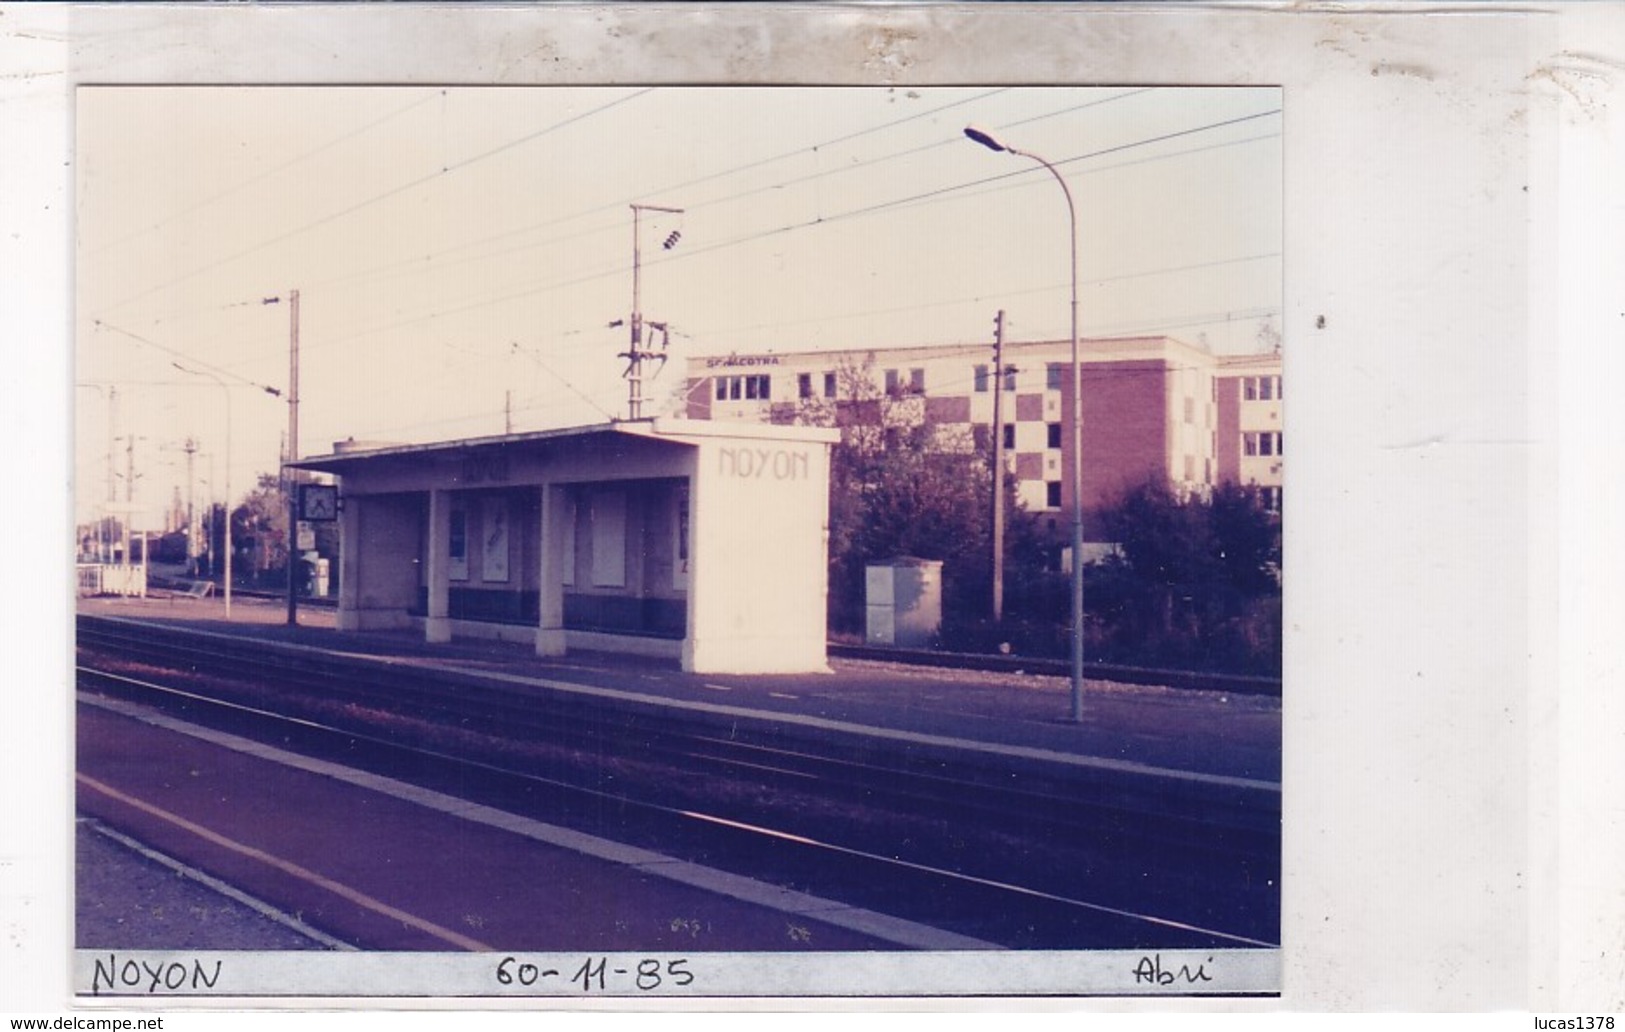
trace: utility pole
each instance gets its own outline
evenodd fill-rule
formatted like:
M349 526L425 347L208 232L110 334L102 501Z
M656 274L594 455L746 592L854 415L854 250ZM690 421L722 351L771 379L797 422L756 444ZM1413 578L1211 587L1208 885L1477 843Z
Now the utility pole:
M287 625L297 626L298 517L297 492L297 476L294 470L285 468L283 481L286 486L287 522ZM287 439L287 462L298 461L299 351L299 291L295 289L289 292L290 319L289 429Z
M126 445L125 501L124 519L122 521L122 565L128 566L132 564L130 521L133 515L133 487L135 475L133 466L136 434L125 435Z
M629 419L641 419L643 398L643 376L642 363L645 358L665 362L665 348L667 341L664 324L653 324L662 330L661 350L644 347L640 291L641 267L640 217L643 211L671 214L683 214L683 209L650 205L632 204L631 208L634 216L633 249L634 264L632 308L629 324L630 337L629 350L618 356L628 360L628 367L623 375L629 382ZM663 247L668 250L675 246L681 234L675 230L663 241Z
M992 616L995 625L1002 621L1004 585L1004 494L1005 467L1003 455L1003 436L1002 405L1003 383L1002 350L1004 330L1004 311L1000 309L996 315L993 370L994 399L993 404L993 460L992 539Z
M111 514L111 508L117 500L115 463L117 408L117 388L109 385L108 390L109 413L106 485L108 507L98 531L98 541L102 552L100 559L105 564L111 560L111 548L110 529L107 525L107 519Z
M198 447L196 440L189 435L183 447L187 457L186 540L186 561L189 576L196 576L196 524L194 502L194 460Z
M218 554L214 543L216 526L215 517L215 496L219 485L216 479L215 450L208 452L210 465L209 469L207 507L207 525L203 532L204 548L207 556L208 576L211 581L216 578Z

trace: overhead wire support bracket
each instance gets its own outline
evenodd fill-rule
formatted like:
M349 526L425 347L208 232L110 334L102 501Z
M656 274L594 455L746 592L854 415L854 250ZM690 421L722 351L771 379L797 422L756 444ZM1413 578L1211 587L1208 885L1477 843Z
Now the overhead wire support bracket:
M659 359L664 364L666 341L664 323L650 323L662 331L661 352L654 352L643 347L643 318L641 309L641 214L646 211L663 214L683 214L682 208L633 203L631 207L633 214L633 294L629 325L630 344L628 350L619 356L627 359L629 364L623 378L627 379L629 392L628 409L629 419L642 419L643 391L643 360L647 358ZM662 246L668 250L676 246L681 236L680 231L674 230L665 238Z

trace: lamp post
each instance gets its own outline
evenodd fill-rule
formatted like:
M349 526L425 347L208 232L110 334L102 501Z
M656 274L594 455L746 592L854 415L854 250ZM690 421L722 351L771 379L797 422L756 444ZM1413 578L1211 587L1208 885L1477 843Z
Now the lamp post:
M1073 502L1071 574L1072 582L1072 640L1071 719L1076 723L1082 720L1083 647L1084 629L1082 558L1083 531L1082 426L1078 315L1078 235L1076 210L1070 190L1064 178L1050 162L1039 156L1004 144L985 131L974 127L968 127L963 131L968 138L996 152L1008 153L1036 161L1049 171L1061 188L1067 204L1071 235L1071 299L1070 303L1072 406L1071 433L1072 442L1071 473Z

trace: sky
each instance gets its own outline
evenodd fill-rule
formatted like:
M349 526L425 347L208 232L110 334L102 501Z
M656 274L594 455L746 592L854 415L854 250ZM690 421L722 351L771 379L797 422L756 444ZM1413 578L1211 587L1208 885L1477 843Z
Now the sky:
M601 422L628 414L624 363L637 239L642 316L668 325L669 362L645 390L647 415L679 394L686 357L990 341L996 311L1006 311L1007 340L1063 339L1069 334L1070 238L1065 195L1037 161L980 147L962 133L973 124L1062 172L1077 206L1081 332L1087 336L1165 334L1227 354L1259 350L1282 309L1281 92L1273 88L493 87L81 87L76 94L75 471L77 521L129 496L137 529L159 529L162 511L191 487L197 502L244 494L258 474L275 471L287 432L294 292L298 293L299 454L327 454L336 440L415 443Z

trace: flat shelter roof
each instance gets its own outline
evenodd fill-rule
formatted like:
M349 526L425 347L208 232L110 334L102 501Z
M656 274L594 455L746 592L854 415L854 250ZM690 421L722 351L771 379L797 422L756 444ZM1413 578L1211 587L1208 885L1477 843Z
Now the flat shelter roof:
M480 449L504 448L519 445L560 442L618 435L691 447L699 445L700 439L730 438L756 440L817 442L833 443L839 439L839 430L827 428L753 423L740 423L660 417L653 419L630 420L431 443L389 445L308 458L284 464L291 468L342 475L349 468L382 460L415 458Z

